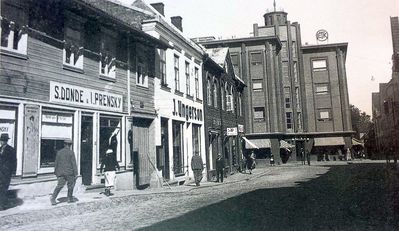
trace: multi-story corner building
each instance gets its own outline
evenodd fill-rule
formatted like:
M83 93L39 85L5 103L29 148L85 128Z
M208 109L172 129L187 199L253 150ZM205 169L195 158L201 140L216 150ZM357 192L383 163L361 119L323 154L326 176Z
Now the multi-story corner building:
M206 157L205 142L202 79L202 59L204 52L199 46L183 35L182 19L180 16L172 17L170 22L164 15L164 4L160 3L149 5L140 0L133 2L133 6L139 7L145 11L151 18L143 21L142 24L143 31L163 41L167 41L172 48L165 51L159 49L156 58L155 99L155 109L157 113L155 132L155 143L157 151L156 165L163 178L170 183L178 182L179 184L185 182L194 176L191 167L191 159L194 154L199 154L202 158L205 166ZM206 168L203 173L206 180Z
M242 107L245 112L245 138L246 142L244 147L248 150L255 150L258 157L265 156L265 152L279 153L279 138L285 126L282 108L283 104L281 97L282 84L278 54L281 48L281 44L277 36L264 36L245 38L222 40L209 40L195 39L208 49L215 49L219 47L228 47L235 73L241 77L247 87L244 90Z
M234 172L238 170L242 159L242 144L240 136L244 133L244 113L242 102L243 93L245 85L243 81L236 75L231 61L231 57L229 52L229 48L216 48L212 49L207 49L204 57L203 72L204 105L206 140L206 161L208 172L208 179L212 180L216 173L216 162L217 154L220 153L224 159L227 172Z
M304 115L305 126L307 133L307 137L314 137L314 146L312 152L322 158L322 154L329 154L336 155L339 149L343 154L351 144L351 136L353 133L352 129L351 116L347 86L347 80L345 68L345 63L348 43L340 43L338 44L330 44L310 46L305 46L301 47L303 60L303 92L305 101L303 105L303 110L307 112Z
M396 154L396 159L398 155L397 151L399 147L399 85L399 17L390 17L393 47L392 64L392 79L387 83L380 83L379 88L379 92L375 93L372 93L372 107L375 136L377 146L377 150L379 153L388 155Z
M327 153L335 153L340 149L345 149L351 146L350 138L351 130L351 123L345 69L345 61L347 44L336 44L302 47L299 24L287 21L287 13L280 11L275 11L264 14L265 26L253 25L253 37L224 40L213 40L209 37L196 39L207 48L229 47L232 61L236 71L242 78L248 87L245 91L244 98L246 114L245 149L254 150L258 158L270 157L272 153L277 163L286 162L288 158L285 147L294 151L290 159L300 158L299 149L304 148L310 151L314 145L321 148L315 148ZM320 59L319 65L328 65L321 68L316 74L312 66L314 59ZM315 84L325 84L316 86L324 92L315 92ZM324 118L328 112L328 118L324 119L319 118L321 111ZM319 80L313 79L313 75L322 76Z
M138 22L147 17L142 11L124 7L106 0L36 1L21 0L17 1L3 0L1 4L0 93L0 125L1 133L7 132L11 138L9 144L17 150L17 170L12 182L12 187L18 189L20 198L26 195L48 195L56 183L54 172L54 162L57 150L61 149L64 140L71 140L77 161L79 176L78 185L86 185L101 184L102 177L99 173L100 160L108 148L113 150L122 169L117 173L119 180L118 189L147 186L151 175L150 160L155 161L155 146L152 139L155 135L154 72L155 48L166 49L169 45L141 31Z

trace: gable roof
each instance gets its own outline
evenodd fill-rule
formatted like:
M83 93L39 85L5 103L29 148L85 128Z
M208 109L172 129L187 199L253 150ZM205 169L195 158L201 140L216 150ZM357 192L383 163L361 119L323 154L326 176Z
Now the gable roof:
M214 62L218 64L219 66L223 68L226 60L226 57L228 53L229 49L226 47L222 48L220 48L206 49L205 51L209 56L210 58L214 60Z

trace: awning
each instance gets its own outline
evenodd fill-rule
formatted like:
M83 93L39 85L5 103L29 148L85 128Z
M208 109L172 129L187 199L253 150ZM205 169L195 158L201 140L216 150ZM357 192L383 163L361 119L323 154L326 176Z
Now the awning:
M322 138L314 138L314 146L336 146L345 145L345 142L343 137L324 137Z
M293 146L295 145L292 145L287 142L283 140L280 140L280 148L286 148L287 149L295 147Z
M364 146L364 143L363 143L358 140L354 138L352 138L352 145L355 145Z
M253 149L266 148L270 148L271 146L270 140L268 139L250 139L250 140L245 137L241 137L245 140L246 143L245 148L248 149Z

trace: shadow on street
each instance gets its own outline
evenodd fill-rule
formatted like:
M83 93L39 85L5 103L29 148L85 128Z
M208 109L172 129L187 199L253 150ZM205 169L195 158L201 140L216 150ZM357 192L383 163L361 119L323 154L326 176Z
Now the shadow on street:
M330 171L315 179L305 182L299 182L298 187L263 189L257 190L204 207L175 218L158 223L140 230L399 230L399 174L397 170L388 170L384 164L354 164L356 165L331 166Z

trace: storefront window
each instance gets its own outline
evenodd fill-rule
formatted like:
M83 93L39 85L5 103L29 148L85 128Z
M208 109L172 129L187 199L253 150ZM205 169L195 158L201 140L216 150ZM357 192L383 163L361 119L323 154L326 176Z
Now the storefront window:
M183 146L183 139L184 135L183 133L184 123L176 121L173 121L172 125L173 133L173 170L175 175L178 174L182 174L184 173L184 169Z
M122 160L121 151L121 118L115 117L100 117L100 138L99 136L100 149L99 154L100 152L100 157L99 162L105 154L107 150L108 149L112 149L114 154L116 155L117 161L121 161Z
M0 108L0 134L5 133L7 133L10 139L8 140L8 144L13 147L16 147L14 139L16 130L15 121L16 117L16 113L15 109Z
M54 167L54 163L57 151L63 148L64 140L73 140L73 114L67 114L47 112L43 112L42 116L41 137L40 165L40 167Z
M201 132L200 131L201 127L202 126L193 124L192 141L193 139L193 152L194 156L196 154L201 155L200 144L201 143L200 136Z

